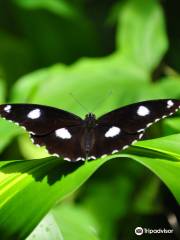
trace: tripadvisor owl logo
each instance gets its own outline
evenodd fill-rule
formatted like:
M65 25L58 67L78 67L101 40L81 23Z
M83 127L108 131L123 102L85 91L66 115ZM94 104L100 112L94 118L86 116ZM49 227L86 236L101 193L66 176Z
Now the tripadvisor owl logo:
M142 235L143 233L143 228L141 227L136 227L135 230L135 234L138 235Z

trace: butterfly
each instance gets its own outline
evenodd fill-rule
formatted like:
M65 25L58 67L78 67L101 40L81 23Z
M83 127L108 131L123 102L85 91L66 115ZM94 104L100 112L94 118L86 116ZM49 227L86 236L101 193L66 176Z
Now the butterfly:
M94 114L88 113L83 119L69 112L59 109L47 106L32 104L4 104L0 105L0 116L21 126L29 132L31 139L36 146L45 146L50 154L58 157L62 157L66 160L74 162L79 160L94 159L118 152L125 149L132 144L142 138L146 129L154 123L162 119L175 113L180 107L180 100L170 99L164 99L162 100L151 100L132 104L109 112L97 119Z

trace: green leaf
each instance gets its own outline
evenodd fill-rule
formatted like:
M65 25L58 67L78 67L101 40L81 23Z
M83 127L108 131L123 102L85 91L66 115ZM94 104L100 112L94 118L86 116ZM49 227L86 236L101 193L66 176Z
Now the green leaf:
M52 240L64 240L64 238L61 232L60 228L55 220L53 215L52 213L48 213L38 225L30 235L30 236L25 239L28 240L41 240L39 239L47 240L51 239Z
M98 236L98 227L95 220L89 212L81 207L76 206L72 204L61 204L52 209L38 225L26 240L37 240L41 239L46 240L52 239L51 240L79 240L100 240ZM69 232L69 226L71 230Z
M78 17L78 8L74 8L76 7L71 3L66 0L50 0L52 1L46 0L13 0L20 6L29 9L46 9L54 13L64 17L73 18Z
M7 145L11 142L13 138L19 134L20 134L24 131L18 127L14 126L14 124L7 121L3 119L0 119L0 136L4 136L0 138L0 152L2 152Z
M166 154L174 157L178 160L180 160L180 134L175 134L169 136L158 138L150 140L142 141L137 142L136 145L137 146L152 150Z
M178 133L180 132L180 118L178 117L174 117L176 118L172 118L166 119L163 125L163 129L164 133L168 135Z
M33 229L37 224L56 202L63 199L76 190L105 162L113 158L123 157L129 157L139 162L144 165L152 171L167 185L174 195L180 204L180 185L177 180L179 175L180 167L179 157L180 153L178 146L170 148L166 142L171 142L171 146L180 141L180 134L175 135L160 139L144 141L135 145L137 146L141 146L143 154L143 148L150 149L155 149L154 155L150 154L146 156L123 153L106 157L106 158L88 162L82 165L66 162L56 158L49 158L25 161L14 161L2 162L0 169L1 172L0 177L0 227L1 237L7 239L12 239L15 233L18 237L18 239L24 239ZM23 214L18 220L17 217L21 210ZM155 148L155 140L158 147ZM163 153L160 158L159 152ZM174 159L170 160L171 155ZM162 139L162 147L160 144Z
M129 157L139 162L156 174L167 186L171 191L179 204L180 204L180 185L178 179L179 179L180 167L180 162L178 161L171 161L167 159L169 158L164 157L163 159L146 157L131 155Z
M79 164L74 164L60 161L60 159L54 158L43 159L24 161L8 161L7 164L2 163L0 170L1 170L0 177L0 213L1 217L0 222L0 227L1 237L5 239L10 239L14 238L23 239L28 235L42 218L50 209L54 205L57 200L63 199L78 188L83 182L87 180L89 176L101 166L107 159L100 160L87 163L78 168ZM24 214L17 219L20 211ZM9 214L12 216L9 218Z
M153 0L145 1L141 0L131 0L126 2L120 13L120 21L118 30L117 41L119 52L121 54L136 64L148 71L152 71L161 60L168 47L167 38L165 31L164 19L161 7L157 0Z
M98 227L96 222L92 215L87 211L81 207L70 205L72 204L62 204L62 205L52 209L52 213L58 224L61 229L64 239L71 240L71 239L78 240L85 240L83 239L90 240L100 240L98 236ZM71 231L69 231L69 226L71 226Z

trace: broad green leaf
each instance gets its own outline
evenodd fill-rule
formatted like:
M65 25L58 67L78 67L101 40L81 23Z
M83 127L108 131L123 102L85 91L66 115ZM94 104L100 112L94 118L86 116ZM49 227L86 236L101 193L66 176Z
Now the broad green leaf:
M1 237L5 239L11 239L16 236L19 239L24 239L33 229L42 218L51 208L55 204L57 200L61 200L77 189L83 182L87 180L89 176L101 166L107 159L87 163L79 167L79 164L66 163L66 162L56 158L48 158L44 159L24 161L13 161L9 162L5 165L3 161L0 171L0 213L1 217L0 222L0 227ZM19 212L24 212L18 220ZM9 218L9 214L12 216Z
M144 141L140 141L136 143L136 147L137 146L144 148L153 150L159 152L164 153L170 156L176 157L176 159L180 160L180 134L175 134L170 136L162 137L158 138Z
M179 179L180 167L180 162L178 161L170 161L164 157L163 159L146 157L139 156L133 155L129 155L129 157L139 162L156 174L167 186L171 191L175 197L178 203L180 204L180 185L178 179Z
M168 135L178 133L180 132L180 117L176 117L174 118L170 118L165 120L163 127L163 132Z
M147 1L139 0L131 0L125 2L125 7L121 8L120 17L120 21L118 33L117 38L117 42L119 53L126 57L130 60L148 71L152 71L160 61L167 49L167 37L165 31L164 19L161 7L157 0L151 0Z
M173 153L171 147L166 151L166 139L162 137L162 150L160 144L161 139L157 139L157 146L159 143L159 147L153 156L149 155L145 156L130 154L120 154L109 156L105 158L94 161L88 162L82 165L69 163L56 158L49 158L27 161L10 161L6 164L3 162L0 169L1 172L0 177L0 228L1 236L7 239L11 239L15 232L19 239L24 239L33 229L37 224L56 202L63 199L73 192L85 182L102 164L111 159L114 158L122 157L129 157L141 163L147 167L152 171L167 185L174 195L180 204L180 185L177 180L179 175L180 167L180 162L178 161L180 154L179 149L175 147L173 149ZM138 144L141 148L152 149L153 143L155 144L155 140L144 141ZM180 134L179 134L168 137L167 141L170 141L173 145L176 141L180 141ZM17 221L17 217L21 210L23 214ZM164 154L160 158L158 153L161 152ZM170 160L170 156L174 156L174 159Z

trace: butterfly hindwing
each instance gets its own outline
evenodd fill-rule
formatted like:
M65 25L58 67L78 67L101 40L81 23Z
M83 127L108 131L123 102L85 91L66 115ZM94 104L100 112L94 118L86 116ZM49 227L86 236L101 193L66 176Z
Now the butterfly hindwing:
M130 145L134 143L142 137L144 132L142 132L131 134L127 133L121 129L117 127L113 126L98 126L95 128L94 135L94 140L95 138L94 144L89 154L90 156L94 156L96 158L108 155L109 154L116 153L121 150L125 149Z
M62 128L65 126L70 126L79 125L82 123L82 119L75 115L65 111L51 107L33 104L2 104L4 105L0 105L0 115L1 117L13 122L25 128L26 128L27 131L36 135L44 135L51 132L55 130L55 129Z
M58 157L62 157L66 160L70 161L74 161L85 160L86 157L84 151L82 144L83 145L82 141L84 133L84 128L81 127L83 126L76 126L72 127L66 127L58 129L48 134L41 136L31 135L31 138L34 144L41 146L45 146L49 153L53 155Z

